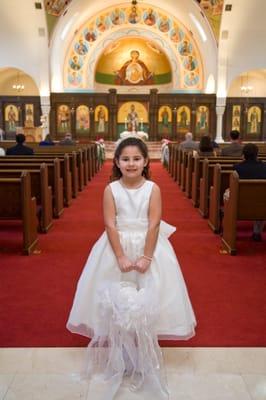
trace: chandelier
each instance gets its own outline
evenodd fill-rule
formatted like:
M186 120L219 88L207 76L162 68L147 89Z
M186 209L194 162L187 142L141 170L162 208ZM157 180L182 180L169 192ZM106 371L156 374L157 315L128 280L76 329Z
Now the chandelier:
M18 92L22 92L23 91L25 86L22 83L20 79L20 75L18 71L16 81L12 86L12 88Z

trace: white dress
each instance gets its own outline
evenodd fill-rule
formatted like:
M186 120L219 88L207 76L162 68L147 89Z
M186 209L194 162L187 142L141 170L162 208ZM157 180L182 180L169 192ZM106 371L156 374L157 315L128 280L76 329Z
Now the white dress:
M78 283L72 309L66 326L71 332L80 334L88 337L108 335L108 327L99 309L99 289L106 285L123 281L135 283L138 289L145 288L152 285L153 292L159 300L159 304L155 326L155 332L160 339L188 339L193 336L196 322L183 277L174 251L168 239L171 234L175 231L175 227L161 221L158 238L152 261L148 271L144 274L133 271L126 273L121 272L105 231L95 244L92 249ZM146 233L148 225L148 211L153 182L148 180L140 187L136 189L126 189L119 180L110 184L116 208L116 223L123 249L130 260L134 261L143 254Z

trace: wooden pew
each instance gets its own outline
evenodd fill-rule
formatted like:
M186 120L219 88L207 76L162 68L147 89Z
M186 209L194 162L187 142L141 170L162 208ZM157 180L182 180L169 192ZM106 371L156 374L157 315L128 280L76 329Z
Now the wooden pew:
M210 188L209 214L208 224L215 233L219 233L221 229L222 212L223 202L223 196L226 189L229 188L230 176L233 170L223 169L219 163L214 166L214 171L213 184Z
M36 205L36 199L31 196L31 190L30 173L24 170L21 174L20 178L0 178L0 219L10 220L11 219L17 219L22 220L23 240L23 254L30 255L36 248L38 243L37 228Z
M202 176L200 179L200 183L199 206L199 212L203 218L208 217L209 207L209 198L210 188L213 183L214 174L214 170L216 163L214 163L208 159L204 159L202 167ZM229 159L227 160L223 160L222 164L220 159L220 164L224 170L233 170L234 160Z
M60 175L60 163L59 159L54 159L44 163L47 165L48 173L48 184L52 187L53 209L53 214L56 219L62 214L64 209L63 194L63 180ZM31 162L27 160L22 162L21 160L13 160L8 157L2 157L0 160L0 168L16 169L31 170L40 169L42 162L38 162L35 158L35 162Z
M235 170L230 176L230 194L229 199L224 201L224 213L223 224L222 245L231 255L236 255L236 244L237 222L239 220L266 220L266 180L241 180Z
M37 212L38 217L39 221L39 227L41 232L47 233L53 224L52 215L53 217L52 208L52 188L48 184L48 170L46 164L42 164L39 169L29 171L30 175L31 187L31 193L36 199L36 203L39 208ZM0 178L19 178L24 169L3 169L0 165Z

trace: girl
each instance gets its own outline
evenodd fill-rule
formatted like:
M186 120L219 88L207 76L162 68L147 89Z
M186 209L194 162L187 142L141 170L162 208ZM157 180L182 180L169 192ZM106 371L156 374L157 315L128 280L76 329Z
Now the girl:
M89 372L98 377L91 386L91 393L97 393L100 399L112 399L119 388L125 375L130 376L130 389L148 388L155 398L167 399L168 395L166 384L162 372L162 360L157 338L168 339L187 339L193 336L196 323L184 281L173 249L168 238L176 229L161 220L161 197L159 187L149 179L149 163L147 147L143 141L135 137L128 137L118 143L114 156L112 182L105 188L103 204L105 231L93 248L80 278L67 326L70 331L93 338L89 346Z

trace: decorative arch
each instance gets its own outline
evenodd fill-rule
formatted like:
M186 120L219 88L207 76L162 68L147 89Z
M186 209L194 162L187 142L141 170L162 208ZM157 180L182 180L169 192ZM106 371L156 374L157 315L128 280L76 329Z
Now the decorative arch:
M160 8L143 4L133 7L128 4L107 8L96 14L78 29L67 50L64 65L64 89L69 90L103 90L104 86L95 84L95 73L98 60L111 43L126 36L129 40L133 37L143 37L153 42L168 59L171 66L172 77L171 82L166 85L158 85L164 88L183 91L190 90L202 90L204 79L202 59L196 43L189 30L179 21ZM108 88L113 86L120 90L121 86L107 84ZM134 89L138 90L136 84ZM150 87L158 86L154 84Z

